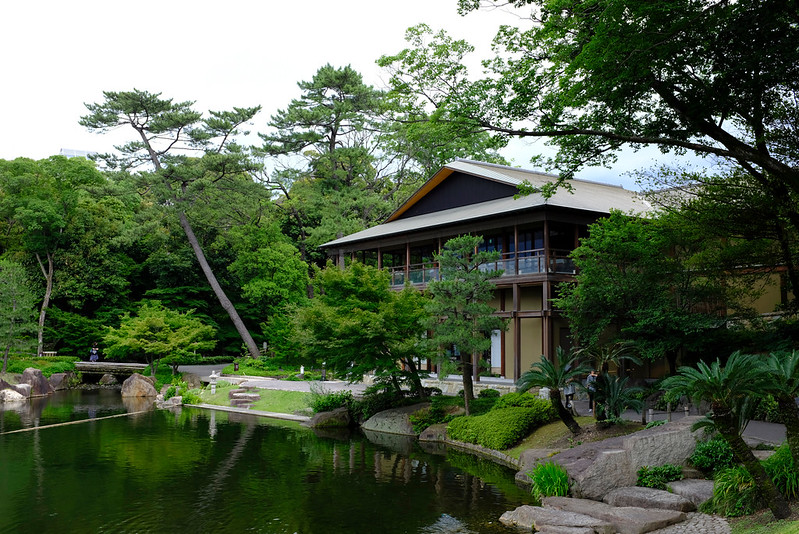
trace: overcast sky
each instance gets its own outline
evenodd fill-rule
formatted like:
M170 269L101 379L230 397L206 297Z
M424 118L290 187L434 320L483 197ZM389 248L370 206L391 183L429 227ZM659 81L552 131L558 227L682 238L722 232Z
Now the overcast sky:
M103 90L122 91L137 88L180 100L195 100L197 111L229 109L234 106L263 106L252 130L263 132L270 115L300 95L296 82L311 79L319 67L328 63L336 67L350 65L363 74L366 83L383 88L384 75L374 61L382 55L395 53L407 46L403 35L407 28L424 21L435 30L446 29L452 37L467 39L485 54L499 24L517 22L513 15L498 11L473 13L465 17L458 16L456 0L404 0L400 2L369 0L320 1L230 0L223 2L172 0L142 0L119 2L112 0L8 0L0 7L3 23L0 39L5 69L0 88L0 159L12 159L20 156L41 159L60 152L61 148L105 152L122 141L122 137L88 133L77 122L86 111L84 102L101 102ZM586 169L578 177L636 187L625 171L651 166L655 150L624 157L614 169ZM516 165L529 169L529 157L545 149L542 141L534 143L517 142L504 153Z

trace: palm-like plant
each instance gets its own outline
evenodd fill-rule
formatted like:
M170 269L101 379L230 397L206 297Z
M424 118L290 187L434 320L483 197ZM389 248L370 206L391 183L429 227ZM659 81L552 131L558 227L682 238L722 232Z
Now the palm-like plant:
M612 377L607 373L603 373L597 381L596 390L596 403L597 417L606 419L612 421L619 419L622 413L629 408L639 413L643 405L643 401L634 397L634 394L643 391L643 388L637 387L625 387L630 377Z
M563 422L574 435L581 433L581 428L574 418L571 411L564 406L561 400L561 391L570 380L579 382L579 378L588 372L589 368L584 364L579 364L577 356L573 352L557 347L556 352L556 362L552 362L543 357L540 361L533 364L530 370L522 374L516 384L518 390L522 392L526 391L533 387L545 387L549 389L550 401Z
M768 390L774 397L778 405L778 409L786 428L786 437L795 465L799 466L799 412L794 398L799 397L799 352L793 351L773 354L764 362L764 367L771 379Z
M708 416L713 422L716 429L730 445L736 457L755 480L775 518L782 519L790 515L790 509L787 503L752 452L742 438L737 410L743 405L746 397L759 396L768 388L771 378L755 356L734 352L723 367L718 359L709 366L703 362L699 362L696 368L683 366L678 369L678 374L668 378L662 384L664 388L697 400L707 400L710 404L711 410Z
M628 341L617 341L617 342L600 345L595 345L587 347L577 352L580 356L585 355L593 362L596 369L603 373L609 372L609 364L613 363L620 369L623 361L630 361L640 366L643 362L634 354L635 348L634 344Z

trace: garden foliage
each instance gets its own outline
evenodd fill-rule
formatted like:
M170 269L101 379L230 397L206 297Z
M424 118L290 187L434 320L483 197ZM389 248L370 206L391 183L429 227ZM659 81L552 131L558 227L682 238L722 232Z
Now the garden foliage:
M637 473L638 476L636 484L638 486L664 490L666 489L666 484L669 482L682 479L682 467L670 464L666 464L662 466L642 466Z

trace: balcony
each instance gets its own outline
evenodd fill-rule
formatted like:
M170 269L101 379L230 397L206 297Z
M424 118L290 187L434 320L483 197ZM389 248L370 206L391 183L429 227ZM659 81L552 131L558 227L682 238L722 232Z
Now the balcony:
M480 269L484 271L503 270L502 277L550 273L551 274L574 274L576 270L573 261L569 256L570 250L551 250L549 257L545 255L543 248L523 251L506 253L502 254L498 261L482 265ZM421 264L411 264L406 271L405 266L387 268L391 274L391 285L396 286L403 286L407 278L411 284L425 284L431 281L439 279L438 263L429 262Z

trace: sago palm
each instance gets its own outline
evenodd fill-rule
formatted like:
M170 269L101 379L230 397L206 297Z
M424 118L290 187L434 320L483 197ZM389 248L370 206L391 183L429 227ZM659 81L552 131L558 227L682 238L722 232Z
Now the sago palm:
M771 354L764 362L764 367L770 378L767 391L771 393L777 402L779 412L785 425L787 442L795 465L799 467L799 410L794 399L799 396L799 351Z
M561 400L561 391L570 380L579 383L580 377L588 372L589 368L584 364L579 364L577 356L570 351L557 347L556 352L556 362L552 362L544 357L532 365L530 370L522 374L516 384L518 391L523 392L533 387L548 388L550 401L563 422L574 435L581 433L581 428L574 418L571 411L564 406Z
M633 395L640 392L644 389L637 387L626 387L629 377L612 377L607 373L603 373L596 382L596 403L597 415L600 419L603 415L607 420L612 421L618 420L623 412L629 408L640 414L644 402Z
M787 503L741 436L736 408L741 406L745 398L762 395L766 391L771 380L764 368L755 356L734 352L723 367L718 359L709 366L703 362L699 362L696 368L684 366L679 368L677 375L667 378L663 383L663 388L699 400L704 400L710 403L711 410L708 416L713 422L716 429L730 445L736 457L755 480L775 518L782 519L790 516L790 509Z

